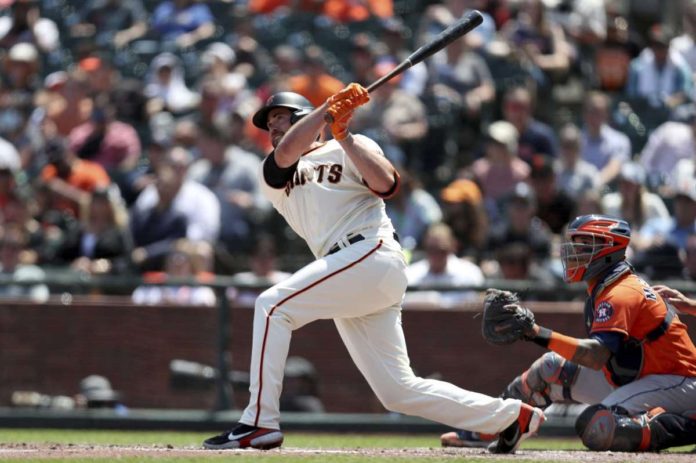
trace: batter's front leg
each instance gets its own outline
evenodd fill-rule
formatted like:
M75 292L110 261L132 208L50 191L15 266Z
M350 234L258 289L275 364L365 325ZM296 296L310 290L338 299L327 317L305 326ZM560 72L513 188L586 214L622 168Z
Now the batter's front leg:
M290 319L282 311L277 309L278 298L273 288L262 294L256 301L253 328L253 339L250 372L250 401L240 420L241 423L269 429L279 429L280 417L279 403L282 387L285 364L287 359L293 326Z
M493 434L500 432L516 420L520 413L521 401L513 399L501 399L462 389L449 383L417 377L411 369L400 319L401 311L397 305L380 312L356 318L335 319L336 326L352 358L384 406L391 411L417 416L458 428Z

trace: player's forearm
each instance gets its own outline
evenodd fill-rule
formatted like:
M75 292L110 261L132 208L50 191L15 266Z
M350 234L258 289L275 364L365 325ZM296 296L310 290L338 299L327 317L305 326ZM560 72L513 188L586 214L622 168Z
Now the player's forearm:
M611 353L608 348L598 341L594 339L579 339L561 334L535 324L532 335L530 337L533 342L555 352L571 362L596 370L600 369L606 364L610 357Z
M274 158L279 167L288 167L294 164L299 159L301 155L309 150L311 146L318 138L325 126L324 115L326 111L326 104L322 104L308 115L291 126L278 145L275 150Z
M365 181L372 190L381 193L387 193L393 189L395 180L395 169L389 161L380 153L374 151L374 149L364 142L362 138L350 135L339 142L358 170Z

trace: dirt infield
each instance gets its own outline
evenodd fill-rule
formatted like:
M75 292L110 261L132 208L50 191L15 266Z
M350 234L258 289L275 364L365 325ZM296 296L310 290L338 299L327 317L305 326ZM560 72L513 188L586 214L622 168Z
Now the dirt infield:
M695 454L673 453L649 454L572 451L519 450L516 457L492 455L481 449L423 448L383 449L314 449L286 447L265 452L253 450L235 450L213 451L196 448L177 448L170 446L107 446L64 444L1 444L0 449L0 460L5 461L9 459L18 460L33 458L86 458L117 459L121 457L140 457L149 459L183 457L207 458L215 459L235 456L260 454L276 457L282 462L284 456L319 458L337 455L382 458L392 460L400 458L449 459L453 460L464 457L484 461L538 460L564 462L606 462L615 463L632 462L679 463L694 462Z

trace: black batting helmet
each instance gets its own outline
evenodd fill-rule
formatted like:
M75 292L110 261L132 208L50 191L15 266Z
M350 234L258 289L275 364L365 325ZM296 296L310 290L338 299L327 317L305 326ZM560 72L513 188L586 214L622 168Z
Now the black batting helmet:
M293 112L291 120L293 124L303 117L310 113L314 108L310 102L306 98L299 94L292 92L279 92L269 97L264 106L255 113L252 119L254 125L264 130L268 130L267 121L268 114L272 109L280 107L289 109Z

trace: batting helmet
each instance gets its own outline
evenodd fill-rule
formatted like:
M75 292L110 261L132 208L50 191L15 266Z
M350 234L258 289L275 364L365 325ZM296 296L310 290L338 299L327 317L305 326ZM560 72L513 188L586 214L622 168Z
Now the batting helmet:
M617 263L625 259L626 249L630 241L631 230L629 225L626 221L602 215L586 215L575 218L566 229L567 241L561 245L561 258L564 270L564 281L569 282L587 281L599 275Z
M309 114L314 108L310 102L306 98L299 94L292 92L279 92L269 97L263 107L254 114L252 121L255 126L264 130L268 130L267 121L268 114L272 109L281 107L286 108L292 111L291 122L293 124L303 117Z

